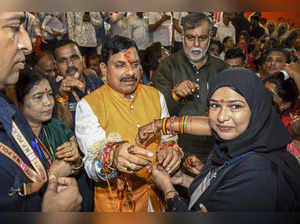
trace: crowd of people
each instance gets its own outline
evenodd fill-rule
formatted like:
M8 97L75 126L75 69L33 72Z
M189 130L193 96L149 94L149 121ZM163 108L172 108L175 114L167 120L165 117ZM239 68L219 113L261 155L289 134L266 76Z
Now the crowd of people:
M214 21L214 12L37 12L1 12L0 17L0 49L4 53L0 58L0 168L0 211L52 212L69 211L122 212L187 212L191 211L212 212L224 211L237 212L259 211L272 212L291 212L300 211L300 64L299 60L300 44L300 31L284 22L277 25L274 21L267 21L259 12L253 13L247 19L242 12L234 13L223 12L220 21Z

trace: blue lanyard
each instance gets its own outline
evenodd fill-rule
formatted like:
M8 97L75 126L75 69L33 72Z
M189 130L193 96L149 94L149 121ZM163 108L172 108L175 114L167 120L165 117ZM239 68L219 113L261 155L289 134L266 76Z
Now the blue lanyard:
M229 160L224 162L224 165L220 166L222 167L219 167L217 172L219 172L222 168L230 166L241 159L251 154L252 154L256 153L253 151L249 151L249 152L242 154ZM225 158L221 151L220 152L219 148L216 148L216 151L219 156L223 159Z
M36 141L31 141L31 146L36 149L41 160L43 158L42 154L39 148L37 141L35 140Z

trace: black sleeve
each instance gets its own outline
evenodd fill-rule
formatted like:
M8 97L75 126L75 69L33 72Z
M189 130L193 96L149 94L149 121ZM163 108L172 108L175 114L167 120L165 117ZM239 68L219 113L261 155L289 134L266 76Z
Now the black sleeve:
M259 158L256 155L256 158L240 164L230 171L214 189L204 195L203 196L201 201L208 210L214 212L219 211L238 212L249 212L253 211L257 212L262 211L266 212L269 211L275 211L276 207L277 193L277 175L273 170L271 162L267 161L263 158ZM199 204L200 200L196 203Z
M164 95L168 109L170 115L176 115L182 105L181 103L174 100L172 96L172 90L174 86L173 83L172 70L172 66L170 62L168 61L163 61L159 66L157 70L154 73L152 77L153 83L155 88L156 88Z
M167 200L166 203L166 211L169 212L187 212L188 210L188 206L185 202L180 196L176 195L174 197Z

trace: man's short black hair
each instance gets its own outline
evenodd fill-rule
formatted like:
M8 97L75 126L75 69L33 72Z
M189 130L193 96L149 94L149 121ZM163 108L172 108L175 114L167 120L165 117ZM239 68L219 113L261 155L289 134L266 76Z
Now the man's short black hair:
M212 39L210 43L210 46L214 44L218 46L219 49L218 50L219 55L223 50L223 44L218 40Z
M231 36L227 36L224 38L222 43L224 44L231 38L233 38Z
M273 52L280 52L284 54L286 59L286 63L290 63L290 53L284 49L282 48L271 48L267 50L265 54L265 60L268 56L268 55L272 53Z
M98 59L100 62L100 58L99 55L95 54L90 55L87 59L87 67L90 67L90 60L94 60Z
M55 53L56 49L60 48L61 47L65 46L69 44L74 44L78 49L80 51L79 45L74 41L69 39L64 39L57 41L53 50L53 54L56 60L56 56ZM81 55L81 52L80 53Z
M228 59L230 59L241 58L244 63L246 58L244 53L242 49L237 47L235 47L230 49L225 53L225 60Z
M107 37L103 44L102 48L101 57L101 62L107 64L108 61L111 56L120 52L124 50L126 50L132 47L136 48L136 49L138 53L138 49L134 40L129 39L129 38L117 35L116 35L112 37Z

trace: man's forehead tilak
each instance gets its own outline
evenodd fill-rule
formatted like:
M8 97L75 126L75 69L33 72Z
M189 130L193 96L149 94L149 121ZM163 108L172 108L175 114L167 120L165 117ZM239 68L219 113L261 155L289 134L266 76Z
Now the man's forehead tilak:
M134 48L131 48L127 49L124 53L124 55L129 64L133 63L136 59L135 57L136 55L136 50L135 52Z

